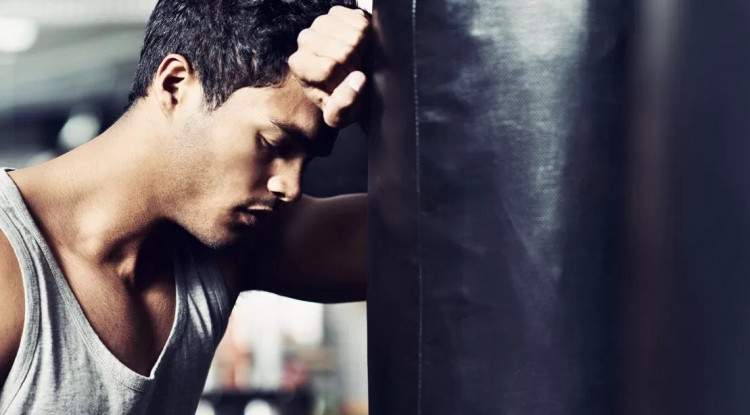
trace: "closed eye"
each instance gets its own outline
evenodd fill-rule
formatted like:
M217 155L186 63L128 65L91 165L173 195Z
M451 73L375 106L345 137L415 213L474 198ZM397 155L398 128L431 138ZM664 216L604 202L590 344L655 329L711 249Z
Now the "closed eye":
M274 156L275 157L280 157L280 149L270 141L264 137L265 136L259 134L258 137L262 147L267 150L271 152Z

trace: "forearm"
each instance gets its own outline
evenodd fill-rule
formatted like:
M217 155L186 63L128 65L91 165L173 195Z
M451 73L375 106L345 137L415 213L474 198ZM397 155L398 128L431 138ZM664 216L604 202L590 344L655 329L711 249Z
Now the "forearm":
M278 251L282 254L277 260L275 277L267 282L267 289L281 294L312 301L327 302L343 302L364 300L366 291L366 211L367 199L365 194L353 194L324 199L304 198L286 214L281 234L283 249Z

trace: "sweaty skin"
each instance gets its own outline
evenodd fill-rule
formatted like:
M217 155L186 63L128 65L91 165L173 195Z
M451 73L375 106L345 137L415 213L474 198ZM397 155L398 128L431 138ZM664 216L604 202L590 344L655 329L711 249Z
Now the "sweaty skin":
M105 345L126 365L140 374L148 374L164 346L174 319L175 290L167 240L180 227L215 249L232 302L242 290L261 289L305 299L326 302L363 300L365 296L365 195L348 195L324 200L301 195L301 176L319 136L332 127L339 128L357 120L357 110L365 81L357 57L370 23L363 12L335 6L325 18L318 18L308 34L301 37L298 51L290 60L290 73L280 86L267 88L241 88L215 111L208 111L198 76L182 55L168 55L161 63L146 97L139 100L115 125L90 142L54 160L10 174L54 254L88 320ZM5 236L0 233L0 370L0 386L4 382L16 355L24 321L24 294L19 263Z

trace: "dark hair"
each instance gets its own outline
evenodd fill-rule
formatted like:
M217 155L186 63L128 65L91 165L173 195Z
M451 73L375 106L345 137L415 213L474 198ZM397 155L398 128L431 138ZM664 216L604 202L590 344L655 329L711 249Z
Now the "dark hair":
M213 110L222 105L233 92L243 87L263 87L277 85L284 79L287 71L287 59L296 50L298 33L310 26L316 17L326 13L334 5L356 7L356 0L159 0L149 20L144 42L129 98L128 109L138 99L147 95L147 91L162 60L171 53L179 54L185 57L201 81L207 103Z

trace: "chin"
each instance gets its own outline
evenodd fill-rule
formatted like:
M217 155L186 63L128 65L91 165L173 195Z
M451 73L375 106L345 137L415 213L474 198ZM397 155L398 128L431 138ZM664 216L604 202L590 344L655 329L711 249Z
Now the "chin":
M211 224L205 223L200 226L190 228L184 227L190 234L204 245L210 248L217 250L230 247L241 240L247 233L247 229L238 229L217 221L218 223Z
M232 231L232 232L213 233L209 235L194 235L201 243L213 249L218 250L230 247L240 241L244 235L240 233Z
M213 249L221 249L230 247L250 236L253 232L261 227L262 223L256 218L247 218L243 221L239 221L230 216L228 217L219 217L212 221L194 222L191 227L183 226L190 233L199 241L203 244Z

